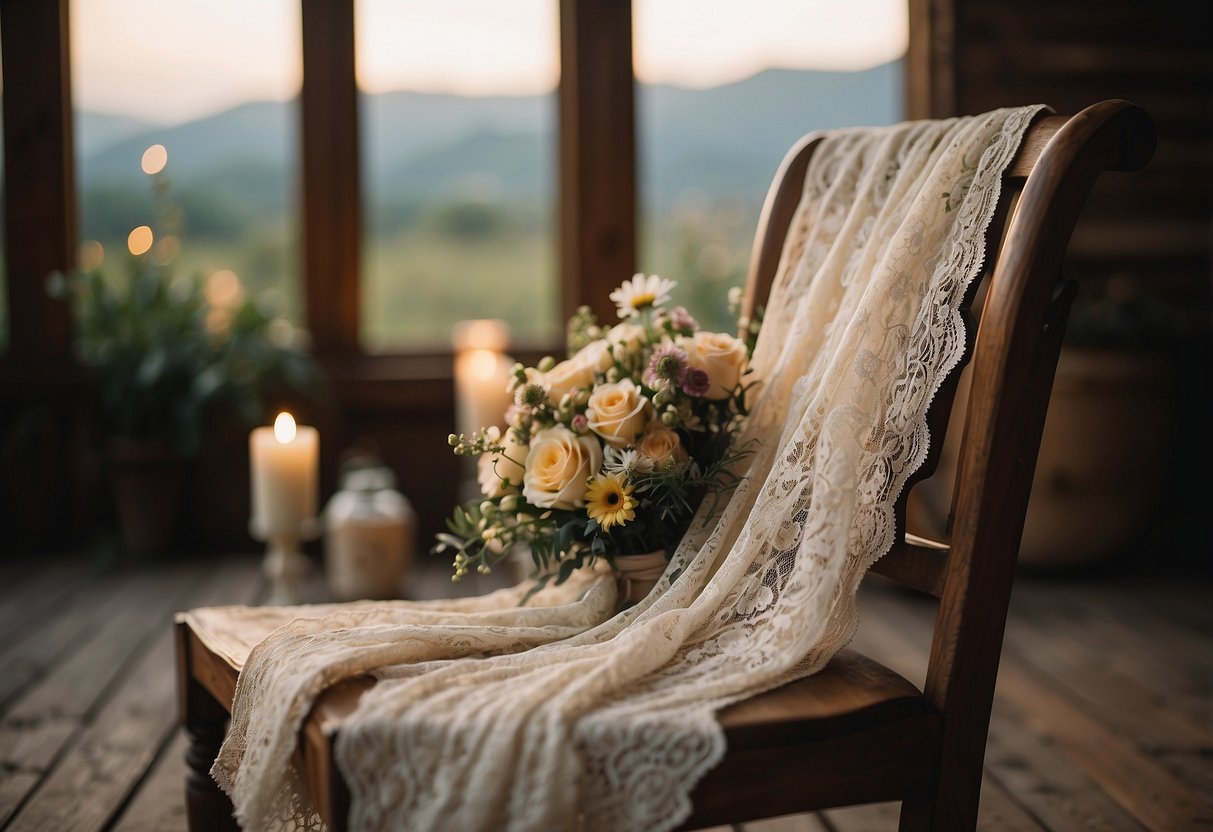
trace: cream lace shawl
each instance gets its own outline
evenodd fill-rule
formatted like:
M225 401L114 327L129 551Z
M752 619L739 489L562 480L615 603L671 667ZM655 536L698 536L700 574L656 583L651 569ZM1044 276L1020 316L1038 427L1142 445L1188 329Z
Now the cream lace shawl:
M817 671L852 637L857 621L855 594L862 575L893 544L893 501L928 452L925 413L944 376L963 352L960 298L982 267L984 236L998 198L1001 178L1038 106L945 121L830 132L815 152L783 254L752 365L766 384L742 437L755 440L747 477L717 517L700 516L675 553L668 574L681 570L636 607L615 616L612 580L589 573L518 608L522 587L457 602L387 603L193 612L193 623L244 664L233 705L231 729L213 770L246 829L319 828L297 787L290 761L300 724L318 693L337 680L367 671L379 679L338 735L337 762L352 791L351 829L668 830L690 814L689 792L726 750L714 713L727 704Z

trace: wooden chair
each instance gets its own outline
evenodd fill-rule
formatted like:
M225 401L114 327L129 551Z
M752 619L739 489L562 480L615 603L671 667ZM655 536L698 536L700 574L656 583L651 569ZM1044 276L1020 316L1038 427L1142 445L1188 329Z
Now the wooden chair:
M1154 152L1154 130L1146 113L1125 101L1103 101L1071 117L1043 115L1034 122L1004 184L1002 202L987 241L989 283L978 327L968 326L972 379L954 496L950 541L947 545L905 534L906 489L898 503L899 543L874 568L875 572L940 599L923 691L871 659L844 649L822 672L724 709L718 717L727 737L728 753L694 790L690 828L866 802L902 800L901 830L975 829L987 732L1013 573L1054 371L1075 286L1061 275L1062 258L1083 203L1095 179L1105 170L1134 171ZM218 748L239 669L217 654L184 624L178 624L181 716L191 735L187 797L192 830L217 829L232 809L206 773ZM372 680L360 677L332 688L317 702L300 735L299 756L316 807L333 829L343 829L349 797L331 756L335 735ZM816 141L805 138L789 152L775 178L762 213L747 285L746 309L752 311L767 294ZM942 445L960 367L956 368L928 413L935 453ZM915 480L929 477L938 461L934 453ZM975 286L965 303L970 317Z

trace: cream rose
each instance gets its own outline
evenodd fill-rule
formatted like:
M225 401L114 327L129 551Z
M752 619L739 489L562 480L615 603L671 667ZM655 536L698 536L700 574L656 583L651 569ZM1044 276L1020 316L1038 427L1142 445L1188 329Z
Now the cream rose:
M558 405L563 396L578 389L587 388L593 385L597 373L605 372L613 363L609 342L605 339L599 339L588 344L572 357L558 363L546 373L538 374L535 380L545 385L552 403Z
M603 373L612 366L614 362L611 354L610 343L607 339L598 339L589 343L573 356L572 360L599 373Z
M678 338L678 345L687 353L689 366L704 370L709 375L710 387L704 398L715 400L727 399L736 387L747 364L746 345L740 340L727 334L700 331L690 338Z
M585 366L573 358L560 362L541 377L541 381L547 387L549 400L554 404L558 404L564 395L575 390L592 385L595 377L595 370L591 367Z
M618 382L602 384L595 388L588 401L586 414L589 428L603 438L605 442L616 448L623 448L633 443L637 434L643 431L649 419L649 404L639 388L628 378Z
M623 344L629 348L635 348L641 344L647 335L644 326L637 323L625 321L613 326L607 333L606 340L613 344Z
M522 484L525 470L523 466L529 451L529 446L518 441L513 430L507 430L502 442L506 449L502 453L481 455L478 461L477 479L483 494L488 497L495 498L518 492Z
M594 436L579 436L563 425L557 425L539 432L533 437L526 460L522 492L526 500L537 507L570 510L584 507L584 495L589 477L598 472L602 462L602 448Z
M671 459L681 461L687 460L687 453L681 442L679 434L675 431L665 427L658 422L652 422L646 430L637 447L639 454L659 464Z

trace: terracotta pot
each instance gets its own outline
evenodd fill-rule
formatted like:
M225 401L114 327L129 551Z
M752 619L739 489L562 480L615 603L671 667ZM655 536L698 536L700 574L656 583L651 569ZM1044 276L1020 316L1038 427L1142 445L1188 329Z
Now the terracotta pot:
M180 508L184 463L163 440L114 437L107 442L107 472L111 492L117 513L124 549L130 556L143 557L160 554L167 550L177 526Z
M1061 354L1042 439L1018 562L1032 568L1059 569L1078 567L1127 550L1145 533L1158 507L1158 487L1171 407L1171 369L1162 356L1123 351L1066 347ZM926 530L938 535L949 508L969 382L967 372L957 392L956 407L936 475L915 490L919 510L915 515L936 528Z

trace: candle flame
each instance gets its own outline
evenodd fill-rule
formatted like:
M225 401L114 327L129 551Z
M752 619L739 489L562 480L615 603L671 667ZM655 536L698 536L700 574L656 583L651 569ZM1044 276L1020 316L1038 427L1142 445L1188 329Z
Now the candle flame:
M505 321L495 319L466 320L457 323L453 332L453 345L457 353L485 349L499 352L505 349L509 341L509 328Z
M297 432L296 423L293 417L288 412L281 412L276 418L274 424L274 434L277 441L282 444L288 444L294 440Z

